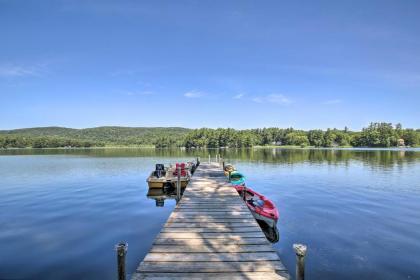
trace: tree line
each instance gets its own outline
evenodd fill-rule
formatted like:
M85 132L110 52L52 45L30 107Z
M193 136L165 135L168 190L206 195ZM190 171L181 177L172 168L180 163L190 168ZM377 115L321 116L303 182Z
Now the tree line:
M26 129L6 131L0 131L0 148L44 148L124 146L137 146L152 145L158 148L176 147L197 148L218 148L222 147L241 148L272 145L277 146L297 146L304 147L308 146L319 147L386 147L407 146L414 147L420 145L420 130L402 128L401 124L383 123L372 123L361 131L351 131L346 128L342 129L312 130L307 131L290 128L268 128L237 130L230 128L211 129L207 128L194 129L176 128L138 128L116 127L104 127L88 129L72 129L55 127Z
M52 136L35 137L18 135L0 135L0 148L63 148L67 147L72 148L79 148L100 147L104 147L105 143L102 142L86 141L75 139L70 139Z
M291 128L284 129L278 128L269 128L242 130L226 129L210 129L206 128L198 129L192 131L186 135L183 145L187 148L198 148L205 147L209 148L228 147L242 148L242 147L265 146L269 145L282 146L299 146L304 147L308 146L321 147L343 147L347 146L358 147L377 147L418 146L420 143L420 130L408 129L403 129L400 123L394 126L390 123L372 123L360 132L351 131L346 128L342 130L336 129L302 131Z

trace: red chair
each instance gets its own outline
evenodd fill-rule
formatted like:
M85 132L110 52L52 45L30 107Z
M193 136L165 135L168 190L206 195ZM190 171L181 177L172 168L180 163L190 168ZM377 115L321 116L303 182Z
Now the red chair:
M178 168L181 168L181 177L185 177L187 174L185 168L185 163L180 163L182 164L176 163L176 167L174 172L173 173L174 176L178 176Z

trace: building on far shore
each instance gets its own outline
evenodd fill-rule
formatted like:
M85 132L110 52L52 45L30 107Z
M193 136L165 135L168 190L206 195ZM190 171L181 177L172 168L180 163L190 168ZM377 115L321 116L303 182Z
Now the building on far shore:
M404 139L400 139L402 138L398 139L397 144L399 146L405 146L405 144Z

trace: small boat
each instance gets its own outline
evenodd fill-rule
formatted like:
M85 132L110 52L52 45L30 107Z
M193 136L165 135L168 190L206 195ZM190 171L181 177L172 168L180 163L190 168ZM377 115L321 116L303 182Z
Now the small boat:
M180 171L181 177L180 175L181 188L185 188L189 181L191 176L190 168L184 163L177 163L175 167L171 166L169 168L165 168L163 164L156 164L155 172L154 170L147 179L148 184L149 188L162 189L176 189L176 185L178 180L178 166L181 170Z
M231 172L231 173L235 171L236 170L234 166L230 164L227 164L226 166L225 164L224 171L225 176L229 176L229 172Z
M178 181L178 168L179 168L181 172L180 173L181 188L185 188L190 180L191 178L191 174L190 170L185 163L178 163L173 167L169 168L166 178L167 185L171 185L174 189L175 188Z
M251 189L244 186L235 186L235 188L241 197L243 197L245 201L247 206L250 210L256 220L265 222L271 229L276 226L279 217L279 213L276 207L273 202L264 196L256 192Z
M230 174L230 178L229 179L231 184L235 186L240 186L245 184L245 176L241 173L237 171L235 171Z
M156 164L155 166L155 170L150 174L146 181L148 182L149 188L155 188L162 189L166 182L167 182L167 177L166 179L167 173L167 168L166 170L163 164Z

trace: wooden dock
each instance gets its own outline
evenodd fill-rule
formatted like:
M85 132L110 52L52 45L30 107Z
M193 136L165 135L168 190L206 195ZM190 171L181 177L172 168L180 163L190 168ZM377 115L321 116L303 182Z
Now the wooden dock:
M230 186L219 165L201 163L187 187L181 200L169 217L166 223L152 245L151 249L132 276L131 280L148 279L216 279L220 280L235 279L289 279L288 273L271 244L267 239L245 204L241 200L235 189Z

